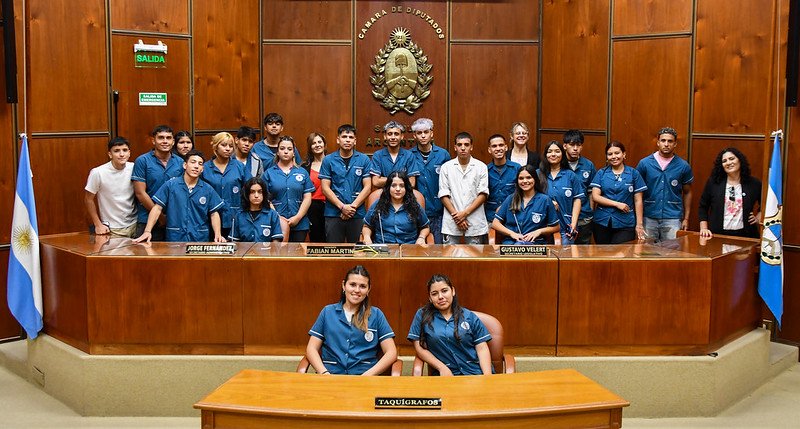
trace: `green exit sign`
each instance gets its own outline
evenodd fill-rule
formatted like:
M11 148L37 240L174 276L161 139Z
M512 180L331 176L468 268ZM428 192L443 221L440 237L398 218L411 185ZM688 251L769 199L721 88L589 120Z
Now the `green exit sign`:
M135 52L135 67L140 68L166 68L166 53L148 52Z
M139 93L139 106L167 106L167 93Z

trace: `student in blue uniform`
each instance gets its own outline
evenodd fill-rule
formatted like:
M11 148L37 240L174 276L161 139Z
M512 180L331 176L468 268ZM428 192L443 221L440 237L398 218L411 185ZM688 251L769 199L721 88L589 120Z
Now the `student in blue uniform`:
M267 185L261 178L253 177L245 182L241 195L241 209L234 215L229 240L234 241L259 242L280 242L283 236L280 224L280 215L270 208L269 201L265 201Z
M191 135L187 130L182 130L175 133L174 138L175 143L172 149L173 154L179 156L182 160L186 154L191 150L196 149Z
M560 231L559 221L553 203L544 190L544 180L537 172L535 166L527 165L519 169L516 180L516 185L514 193L508 196L496 213L492 228L506 236L502 244L546 244L548 238Z
M486 219L491 225L495 213L505 199L514 192L517 173L521 165L505 157L508 147L504 137L498 133L490 137L488 143L488 150L492 157L492 161L487 163L489 194L484 205Z
M263 162L259 156L252 150L256 137L256 130L247 126L241 126L238 130L236 135L234 156L236 160L245 164L246 180L252 177L256 177L260 178L263 174L264 170Z
M553 140L546 144L543 153L543 161L539 172L547 179L547 193L553 202L559 219L561 245L573 244L577 234L577 222L579 218L584 194L583 185L574 172L570 169L566 159L564 149L560 142Z
M657 241L670 240L676 238L677 230L687 230L692 198L691 183L694 179L691 167L688 163L674 153L677 143L677 133L672 127L664 127L657 133L657 146L658 150L640 161L636 168L647 185L648 189L644 196L644 225L646 236Z
M209 229L213 230L214 242L226 242L225 238L221 235L220 216L218 212L225 203L210 185L199 179L203 171L204 155L195 149L186 154L186 160L183 164L185 170L183 177L175 178L164 184L153 197L154 205L150 212L143 233L134 242L150 241L152 237L152 229L165 209L166 220L166 241L201 242L207 241L209 237Z
M225 204L220 212L223 238L229 235L233 217L241 208L240 203L241 199L240 192L244 184L246 172L244 164L233 158L234 146L234 139L232 135L226 132L222 132L213 136L211 146L215 155L204 164L202 179L213 187L219 196L224 200Z
M390 173L379 199L370 208L364 219L364 225L362 233L364 243L369 244L373 243L424 244L429 233L429 221L427 217L414 196L408 176L403 171L395 171Z
M339 149L335 152L325 157L322 162L319 175L321 183L322 191L326 198L326 204L324 212L326 227L326 241L330 243L357 242L362 231L363 223L363 218L366 212L364 203L371 190L371 182L369 170L370 161L368 156L355 150L356 140L356 130L354 126L347 124L339 127L337 133L337 142Z
M596 172L594 164L586 158L581 156L584 142L584 135L580 130L574 129L570 129L564 133L562 139L569 168L575 173L581 182L585 195L581 208L580 215L576 223L578 232L574 242L577 244L591 244L591 222L594 211L591 193L589 186Z
M370 275L363 266L357 265L348 271L342 284L339 303L325 306L309 332L310 336L305 356L318 374L378 375L390 367L397 357L397 351L394 339L395 335L381 310L371 306L369 301L370 283ZM379 347L383 354L381 358L377 358Z
M417 188L422 194L425 200L425 212L430 221L430 232L433 236L435 244L443 244L442 229L442 220L444 209L443 205L438 196L439 188L439 176L442 165L451 159L448 151L434 144L433 139L433 121L428 118L419 118L411 125L417 145L410 150L420 167L420 175L417 179Z
M169 126L161 125L155 128L152 134L153 150L138 157L135 162L131 178L137 200L138 215L136 236L141 236L145 229L151 209L156 205L151 198L169 179L181 176L184 172L183 164L184 160L171 152L174 142L173 130ZM153 241L165 241L165 218L161 217L150 231Z
M395 121L391 121L384 125L384 138L388 146L375 152L372 157L370 168L370 173L372 176L372 186L377 189L383 188L390 173L394 171L402 171L406 173L413 187L416 182L416 177L420 175L420 168L416 161L415 157L407 150L399 146L404 141L403 126Z
M476 314L459 306L455 290L450 280L444 275L434 274L427 284L429 302L416 312L407 339L413 343L416 355L434 369L436 374L441 376L462 375L487 375L493 373L489 348L487 342L492 338Z
M315 188L306 170L297 166L294 162L295 143L290 136L282 136L278 145L278 162L264 172L263 178L272 197L272 203L275 209L288 224L290 229L289 236L289 242L305 242L309 229L309 220L307 215L311 202L311 198Z
M265 115L263 122L263 140L256 142L251 149L262 161L264 172L276 162L276 157L279 141L284 127L282 115L273 112ZM299 165L302 161L299 151L295 150L295 162Z
M592 226L595 242L599 244L617 244L638 239L644 239L642 193L648 189L638 170L625 165L625 148L622 143L614 141L607 144L606 153L608 166L601 169L597 172L591 184L592 190L592 198L597 204L593 218Z

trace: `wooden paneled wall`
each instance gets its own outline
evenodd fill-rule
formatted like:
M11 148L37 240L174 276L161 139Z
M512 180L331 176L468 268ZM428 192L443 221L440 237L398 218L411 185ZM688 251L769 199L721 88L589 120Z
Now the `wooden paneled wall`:
M537 131L529 144L533 150L572 127L586 132L585 156L601 167L605 163L604 144L615 139L626 144L630 166L655 149L656 130L668 124L679 131L678 154L691 162L695 177L691 227L697 229L697 201L719 150L732 145L746 153L755 176L765 178L766 137L775 126L785 128L783 109L769 106L769 92L775 88L776 70L771 67L775 26L779 25L780 57L784 58L789 2L782 2L781 21L774 20L775 0L617 0L393 1L343 0L319 2L287 0L81 0L17 0L19 23L20 78L25 77L20 106L20 130L30 134L35 189L40 202L40 230L43 234L82 230L88 225L81 195L88 170L106 160L105 140L117 133L131 139L134 158L150 149L150 131L162 122L197 134L199 149L209 152L208 141L215 132L246 125L258 128L265 113L275 111L284 115L284 134L293 136L305 154L305 137L314 130L327 136L329 152L336 149L335 134L339 124L351 122L359 128L358 149L370 153L381 147L379 126L392 118L407 126L422 115L434 119L437 145L448 147L455 133L466 130L475 136L474 156L488 162L487 137L493 133L507 134L511 122L524 121ZM396 27L406 27L432 67L431 94L413 115L403 112L390 114L373 99L370 67ZM167 69L134 69L132 45L139 40L151 44L161 40L169 46ZM169 105L157 107L137 105L138 92L167 92ZM789 225L786 241L800 245L800 233ZM797 158L792 143L799 133L791 132L786 160ZM11 200L5 199L0 224L9 220ZM12 179L0 176L0 188L7 190ZM112 103L114 89L120 93L119 104ZM1 164L16 162L0 154ZM795 190L787 185L787 202ZM796 175L788 166L787 181Z

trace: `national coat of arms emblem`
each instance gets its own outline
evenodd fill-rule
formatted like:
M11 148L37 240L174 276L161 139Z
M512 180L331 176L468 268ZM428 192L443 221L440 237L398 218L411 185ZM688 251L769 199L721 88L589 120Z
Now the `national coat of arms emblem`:
M430 95L429 86L433 79L429 74L432 67L423 52L411 39L409 31L404 28L396 28L392 32L388 43L378 53L375 58L375 64L371 65L372 74L370 81L374 87L372 93L375 98L381 102L381 106L390 111L392 115L401 110L411 114L422 105L422 101Z

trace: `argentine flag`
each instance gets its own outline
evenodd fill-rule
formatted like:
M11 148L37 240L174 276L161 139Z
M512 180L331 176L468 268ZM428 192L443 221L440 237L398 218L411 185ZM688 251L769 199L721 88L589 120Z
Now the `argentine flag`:
M779 133L776 133L774 141L774 146L769 171L769 184L766 202L764 206L764 228L762 233L758 289L760 295L769 309L775 317L780 329L783 306L783 269L782 246L782 167L779 143Z
M19 164L12 224L7 290L7 297L9 309L25 330L30 338L36 338L43 325L42 318L43 313L38 229L27 140L27 136L23 135L23 141Z

